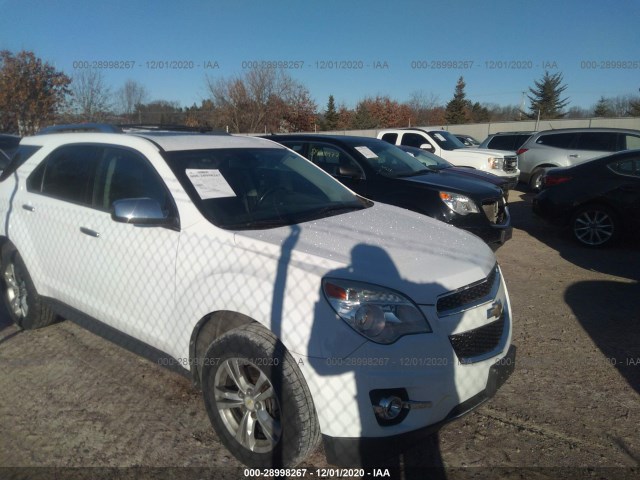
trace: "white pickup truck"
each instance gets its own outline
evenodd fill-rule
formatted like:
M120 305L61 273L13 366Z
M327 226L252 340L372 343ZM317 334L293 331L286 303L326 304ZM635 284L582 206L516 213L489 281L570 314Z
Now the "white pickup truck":
M518 181L519 173L517 156L514 152L474 148L467 148L450 132L442 130L427 130L419 128L406 128L404 129L386 129L379 132L377 138L395 145L402 145L420 148L428 151L443 158L456 166L467 167L485 171L509 180L508 189L514 188Z

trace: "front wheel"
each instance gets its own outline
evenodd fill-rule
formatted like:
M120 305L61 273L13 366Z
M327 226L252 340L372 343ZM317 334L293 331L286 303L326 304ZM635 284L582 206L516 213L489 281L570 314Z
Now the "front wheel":
M20 327L24 329L34 329L44 327L54 323L56 317L49 307L45 305L38 294L21 256L12 244L6 243L2 248L2 267L3 295L6 307L13 321Z
M578 210L573 216L571 222L572 231L575 238L582 244L591 247L599 247L611 244L618 234L618 228L617 219L614 213L608 208L601 205L588 205Z
M302 374L291 356L271 332L256 324L250 324L226 333L211 344L204 360L202 382L205 405L211 422L219 437L232 454L246 465L255 468L273 468L294 466L306 458L317 445L321 437L312 398Z

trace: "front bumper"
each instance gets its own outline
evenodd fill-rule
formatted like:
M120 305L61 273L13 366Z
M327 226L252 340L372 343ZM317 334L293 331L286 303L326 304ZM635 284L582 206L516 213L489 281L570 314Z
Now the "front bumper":
M323 434L323 442L326 456L328 463L342 467L365 466L372 466L401 453L418 442L435 433L446 424L470 412L494 396L497 391L506 381L514 371L516 358L516 347L511 345L506 355L497 360L489 370L486 388L472 397L452 408L445 418L441 421L413 431L386 437L333 437Z

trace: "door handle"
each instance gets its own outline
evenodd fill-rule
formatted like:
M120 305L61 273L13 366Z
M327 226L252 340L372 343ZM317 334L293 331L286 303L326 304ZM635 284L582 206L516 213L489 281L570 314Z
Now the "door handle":
M569 158L577 158L581 157L577 154L571 154L567 156L569 156Z
M98 238L100 237L100 233L96 231L84 227L80 227L80 231L85 234L93 237Z
M35 207L31 205L25 204L23 204L22 207L24 209L31 212L35 212Z

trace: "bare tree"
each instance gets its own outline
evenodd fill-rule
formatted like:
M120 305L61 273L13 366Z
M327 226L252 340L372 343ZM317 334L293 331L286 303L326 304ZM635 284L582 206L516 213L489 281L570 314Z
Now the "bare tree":
M411 111L411 123L414 125L431 125L434 123L441 123L442 112L443 108L440 104L439 96L421 90L412 92L409 99L406 103Z
M135 113L138 106L142 105L148 101L148 91L143 85L136 81L129 78L120 89L116 92L117 105L120 112L130 120L135 121Z
M243 75L216 79L206 77L207 86L217 118L216 124L237 133L253 133L266 131L298 131L313 125L316 107L306 87L293 79L285 71L268 68L256 68L250 70Z
M111 89L106 84L101 71L93 69L81 70L73 76L71 87L73 97L71 103L73 111L79 118L82 121L92 122L104 120L109 114L111 107Z

